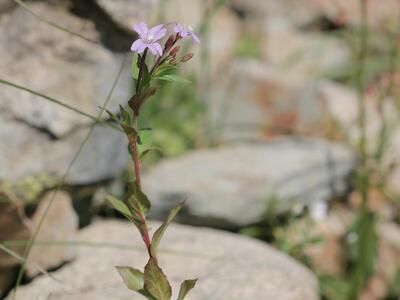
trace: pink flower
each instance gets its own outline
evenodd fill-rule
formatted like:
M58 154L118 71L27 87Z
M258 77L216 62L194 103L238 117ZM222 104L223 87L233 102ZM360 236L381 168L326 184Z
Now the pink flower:
M177 24L174 27L174 31L179 34L182 38L191 37L195 43L200 43L200 41L199 37L195 34L193 29L191 26L183 25L179 23L175 23Z
M132 43L131 49L132 53L137 51L140 55L148 48L153 55L157 55L162 56L163 51L161 45L157 42L160 40L166 35L167 30L163 24L158 25L154 27L149 30L148 25L144 23L139 23L135 25L134 24L133 28L139 35L139 39Z

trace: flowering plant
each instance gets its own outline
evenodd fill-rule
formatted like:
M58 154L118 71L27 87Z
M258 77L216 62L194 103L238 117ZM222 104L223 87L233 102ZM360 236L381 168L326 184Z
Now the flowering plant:
M135 93L128 102L128 107L120 107L120 117L106 110L109 115L120 125L129 142L129 152L134 165L135 181L131 182L129 191L122 201L112 196L107 197L111 204L137 227L145 244L149 258L143 272L137 269L127 266L120 266L116 267L125 284L129 289L139 293L151 300L170 300L172 296L170 283L160 267L157 258L157 249L164 232L182 207L183 203L174 208L164 222L154 233L151 239L146 218L152 204L142 190L141 183L141 158L148 153L151 149L144 149L140 151L142 129L137 126L142 106L158 89L157 82L161 80L183 82L187 80L175 74L179 64L188 61L194 56L190 53L180 56L181 49L178 43L182 38L191 37L197 44L200 40L192 28L179 24L158 25L149 29L148 24L140 23L133 26L139 37L130 47L133 54L133 77L135 81ZM185 280L181 285L177 300L183 300L187 294L195 285L197 280ZM174 33L164 40L171 25ZM149 51L154 58L146 60Z

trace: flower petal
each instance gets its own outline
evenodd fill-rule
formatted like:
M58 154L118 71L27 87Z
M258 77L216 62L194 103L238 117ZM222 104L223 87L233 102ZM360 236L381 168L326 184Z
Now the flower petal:
M143 44L145 47L145 45L142 39L138 39L134 42L133 43L131 47L131 51L133 52L137 51L138 53L141 48L142 50Z
M143 22L136 24L133 27L133 28L139 35L142 39L146 39L149 31L147 24Z
M167 31L163 24L160 24L150 29L149 34L150 35L154 38L152 38L153 41L157 41L161 39L166 35Z
M157 55L162 56L162 51L163 53L161 45L158 43L151 43L153 44L148 44L147 46L152 53L153 55Z
M148 48L148 45L144 43L143 43L138 50L138 53L141 54L143 53L146 48Z

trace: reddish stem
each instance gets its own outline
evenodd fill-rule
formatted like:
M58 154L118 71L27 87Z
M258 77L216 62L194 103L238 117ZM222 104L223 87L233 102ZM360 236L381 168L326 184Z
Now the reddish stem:
M134 136L130 137L129 142L133 152L133 158L135 175L136 183L139 189L140 191L141 189L141 173L140 160L138 152L138 148L136 139L137 137L135 133Z

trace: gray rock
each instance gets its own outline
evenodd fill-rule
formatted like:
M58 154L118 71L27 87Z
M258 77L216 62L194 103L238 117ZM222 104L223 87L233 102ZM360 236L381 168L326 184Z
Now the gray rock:
M175 159L164 161L151 170L144 178L144 190L153 202L152 212L155 217L162 217L178 202L187 199L186 210L181 215L181 221L193 224L197 223L225 227L235 227L261 221L268 207L278 212L288 211L298 204L307 205L320 201L327 201L336 196L343 194L348 188L346 179L355 166L355 156L352 151L341 145L315 139L280 138L264 144L237 145L209 150L200 150Z
M272 64L289 73L294 73L299 74L301 78L311 81L316 78L333 73L349 65L351 56L349 46L343 40L318 33L305 33L299 30L282 28L280 19L276 25L274 21L270 21L270 24L264 28L263 36L262 51L263 57L268 63ZM284 43L285 47L281 47Z
M15 2L11 0L0 0L0 15L7 12L16 6Z
M211 96L208 102L208 113L210 120L209 133L215 141L241 141L245 140L260 141L268 139L273 134L295 134L319 136L326 136L327 122L332 98L342 104L347 98L347 94L339 93L335 95L341 97L337 99L329 96L329 101L323 98L322 89L316 84L315 77L307 75L305 61L303 66L298 66L302 71L289 71L270 64L263 64L257 60L242 60L234 62L225 76L218 81L218 85L212 88ZM280 49L281 53L286 52Z
M311 272L291 258L262 242L228 233L207 229L194 228L180 225L172 225L168 230L161 245L160 259L163 269L170 279L175 293L183 279L199 277L198 285L188 294L188 299L197 300L215 300L224 299L237 300L247 299L314 300L319 299L317 282L315 277ZM120 265L130 265L141 268L146 262L146 255L139 237L132 225L125 222L103 221L94 224L81 232L79 240L85 243L107 243L97 247L78 247L78 259L52 274L61 284L47 277L38 278L28 285L20 288L17 294L17 299L29 299L46 300L50 294L53 300L124 300L145 298L127 290L113 266ZM158 223L151 226L156 227Z
M262 21L266 20L272 17L277 18L281 18L288 22L300 27L314 21L320 17L326 17L333 21L337 21L352 25L360 23L360 11L359 2L355 1L342 0L338 0L334 2L330 0L282 0L278 1L272 0L233 0L233 4L239 9L248 13L249 18L256 18ZM369 24L375 27L382 26L386 20L398 20L400 14L397 0L383 0L379 1L368 1L369 20Z
M59 140L49 139L48 135L41 133L27 125L16 121L0 120L0 140L7 141L7 143L0 143L0 178L4 178L10 181L17 181L31 174L44 173L50 174L58 177L62 176L78 150L80 144L86 136L89 129L83 128L77 130L66 138ZM70 184L82 184L95 182L115 177L122 172L126 166L127 160L127 154L125 138L120 132L108 127L98 125L95 129L69 173L66 182Z
M139 22L146 22L152 16L152 12L160 1L158 0L115 0L111 1L107 0L97 0L98 5L104 9L110 16L115 22L129 30L132 30L133 25Z
M31 229L35 230L47 209L49 202L54 197L53 202L46 214L44 221L38 234L36 240L39 241L45 241L74 240L78 234L79 220L72 206L72 202L70 197L67 193L60 191L54 196L54 190L46 194L40 201L38 206L32 218ZM32 277L40 273L39 267L43 270L53 269L62 265L62 264L75 258L76 249L65 247L58 247L53 245L37 243L32 247L29 258L36 265L27 265L27 275Z
M69 34L40 21L25 10L18 8L1 16L0 21L0 77L45 94L92 115L96 115L104 101L121 64L122 60L97 43L99 37L92 23L71 14L61 5L54 5L46 3L34 2L29 4L37 14L57 22L61 26L95 41L91 43ZM46 131L58 138L65 136L73 130L92 121L87 118L53 103L46 101L26 92L5 86L1 86L0 93L0 113L9 118L17 119L32 126ZM118 104L128 101L130 90L130 74L124 74L119 82L111 99L109 108L116 111Z

